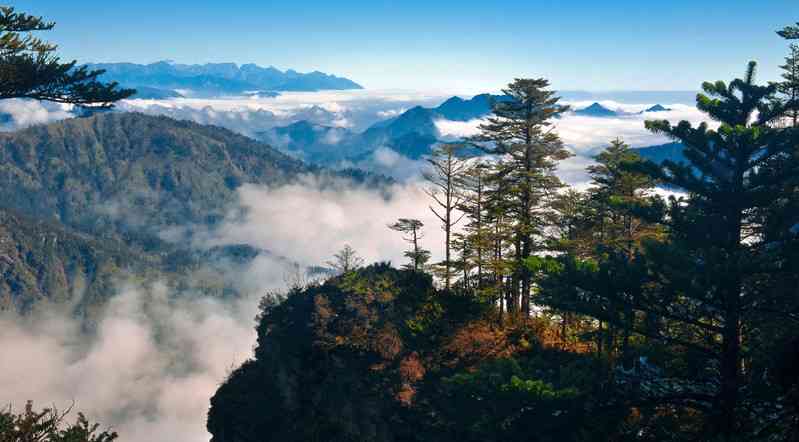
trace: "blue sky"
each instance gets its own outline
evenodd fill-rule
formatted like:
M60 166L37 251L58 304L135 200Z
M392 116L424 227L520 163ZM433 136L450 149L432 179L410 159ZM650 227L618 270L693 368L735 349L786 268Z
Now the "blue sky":
M494 90L516 77L545 76L559 89L606 90L694 90L705 80L728 79L742 72L748 59L759 61L761 80L775 79L787 45L773 31L799 20L799 0L754 0L568 1L448 1L366 1L144 0L117 3L106 0L25 0L12 3L17 9L58 21L57 29L46 34L47 39L60 44L63 57L83 61L117 61L150 62L167 59L185 63L223 62L254 63L304 71L319 70L351 78L369 88L397 88L435 90Z

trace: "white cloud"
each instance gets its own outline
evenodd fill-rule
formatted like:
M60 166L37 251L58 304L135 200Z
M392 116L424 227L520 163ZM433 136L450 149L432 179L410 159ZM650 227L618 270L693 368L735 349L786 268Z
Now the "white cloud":
M592 158L584 156L575 155L559 162L556 174L563 182L568 184L581 191L590 187L590 180L586 168L596 163Z
M335 145L341 142L343 138L343 132L333 129L327 131L322 139L322 143L330 145Z
M663 112L625 115L611 118L590 117L577 115L570 113L565 115L560 119L554 122L554 126L565 144L573 148L579 153L589 152L594 149L607 145L609 141L618 137L634 147L640 147L665 143L670 141L667 137L649 132L644 125L645 120L658 119L664 119L675 123L682 120L686 120L696 124L705 121L705 116L694 107L675 104L666 106L673 110ZM640 109L645 109L649 105L624 105L616 102L612 107L617 109L621 108L627 112L636 112ZM605 102L610 107L611 103Z
M382 119L387 119L395 117L407 111L407 108L400 108L396 109L390 109L379 111L375 114Z
M354 163L339 164L338 167L353 167L358 168L396 179L403 183L408 182L416 182L421 178L422 172L428 165L424 159L414 160L405 156L386 146L379 147L364 159Z
M398 114L400 110L417 105L434 106L448 97L443 94L398 90L353 90L349 91L285 92L276 97L265 97L251 96L208 98L141 99L125 100L118 105L119 109L139 111L152 114L160 114L205 124L215 124L248 135L274 127L287 125L300 120L307 120L317 124L346 128L360 131L391 114Z
M0 114L7 114L12 119L5 123L0 122L0 130L7 131L21 129L32 125L48 123L72 117L71 110L73 106L61 104L31 100L11 99L0 100Z
M0 361L0 390L6 403L18 409L28 400L34 400L38 407L55 406L62 410L73 404L91 419L120 433L122 440L162 442L195 442L209 439L204 424L209 399L230 369L250 357L255 338L253 323L258 296L227 302L206 298L171 299L165 286L157 285L151 289L127 286L111 299L98 321L96 336L83 333L77 320L66 312L50 312L39 316L20 318L7 313L0 315L0 343L5 355Z
M442 136L441 137L458 139L465 138L477 135L480 133L479 125L485 123L486 119L474 119L467 121L457 121L442 119L437 119L434 122L437 129Z
M440 256L439 249L443 241L437 220L428 208L428 199L418 184L394 185L385 191L351 186L349 182L327 183L323 184L310 177L298 183L277 187L245 185L239 189L240 206L244 209L244 217L237 207L220 227L211 231L197 233L195 241L199 247L245 243L267 250L276 255L288 257L304 265L321 265L346 244L350 244L369 262L388 260L400 266L406 260L401 256L406 246L398 235L385 226L401 217L421 219L425 224L426 237L423 244L432 250L435 256Z
M553 120L553 126L566 145L572 148L579 154L587 153L608 144L610 140L619 137L632 146L637 147L666 143L669 139L661 135L654 134L645 128L644 121L652 119L665 119L674 123L684 120L697 124L705 120L705 116L694 107L677 104L668 105L669 111L653 113L632 114L652 106L648 104L626 104L608 101L602 101L603 106L631 113L610 118L582 116L571 113L564 114L561 119ZM479 127L486 119L475 119L465 122L440 119L435 121L436 126L443 137L464 138L479 134ZM591 104L591 102L578 102L573 106L579 109Z

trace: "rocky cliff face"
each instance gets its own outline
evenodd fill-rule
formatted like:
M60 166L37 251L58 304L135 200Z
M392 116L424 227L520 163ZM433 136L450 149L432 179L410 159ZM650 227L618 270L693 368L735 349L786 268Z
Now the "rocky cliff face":
M443 375L474 367L482 362L514 353L518 348L504 331L494 330L481 319L482 305L473 298L435 291L430 276L377 265L289 295L285 300L267 298L263 304L258 326L258 343L253 358L235 370L212 398L208 424L214 442L265 441L383 441L418 440L417 436L431 434L432 428L421 429L430 422L420 416L426 410L425 385L437 385Z

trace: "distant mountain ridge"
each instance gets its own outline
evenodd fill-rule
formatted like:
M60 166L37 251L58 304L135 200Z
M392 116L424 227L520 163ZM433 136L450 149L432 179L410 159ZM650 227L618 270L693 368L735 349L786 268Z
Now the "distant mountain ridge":
M656 105L650 107L643 111L642 112L642 113L655 112L660 112L669 111L673 110L665 107L660 104L656 104Z
M162 61L149 64L121 63L99 63L87 65L92 69L102 69L107 72L100 77L102 81L116 81L126 87L155 89L167 91L184 90L200 95L239 94L255 91L309 91L362 89L362 86L349 79L316 71L308 73L300 73L291 69L283 71L270 66L265 68L254 64L245 64L240 66L234 63L180 64Z
M492 112L492 103L509 99L506 95L479 94L469 99L454 96L431 108L416 106L395 117L377 122L359 134L344 128L322 125L303 120L289 125L257 133L256 136L292 155L312 163L328 165L343 161L357 163L366 159L380 148L388 148L410 159L418 159L430 153L434 145L445 139L435 122L442 120L465 122L485 117ZM660 104L656 104L640 112L627 112L608 108L597 102L573 111L574 115L596 118L610 118L640 115L646 113L666 112L672 110ZM651 155L657 155L654 148Z
M389 148L406 157L413 159L418 159L430 153L434 145L442 140L442 135L436 125L436 120L447 120L464 122L484 117L492 112L492 103L509 99L505 96L481 94L468 99L453 96L436 107L430 108L416 106L395 117L375 123L360 134L345 129L313 124L305 121L259 133L258 137L290 153L314 163L323 164L331 164L340 161L361 161L380 147Z
M575 110L574 113L576 115L603 118L609 118L627 115L643 114L648 113L663 112L670 111L673 109L667 108L660 104L656 104L640 112L635 113L625 112L622 110L614 110L604 106L598 102L595 102L587 107Z

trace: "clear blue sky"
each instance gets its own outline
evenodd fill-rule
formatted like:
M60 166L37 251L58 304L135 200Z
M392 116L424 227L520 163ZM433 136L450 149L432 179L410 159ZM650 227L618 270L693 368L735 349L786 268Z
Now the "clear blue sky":
M546 76L559 89L607 90L695 90L703 80L728 79L741 73L750 58L759 61L761 80L775 79L787 45L773 33L775 29L799 21L799 0L694 0L544 1L526 0L484 1L459 0L352 1L160 0L113 1L103 0L24 0L12 2L18 9L57 21L57 30L47 33L47 39L60 44L63 57L83 61L118 61L147 62L169 59L185 63L223 62L254 63L304 71L319 70L349 77L369 88L458 89L478 90L496 88L519 76Z

